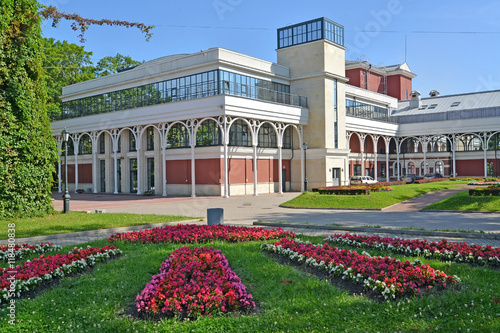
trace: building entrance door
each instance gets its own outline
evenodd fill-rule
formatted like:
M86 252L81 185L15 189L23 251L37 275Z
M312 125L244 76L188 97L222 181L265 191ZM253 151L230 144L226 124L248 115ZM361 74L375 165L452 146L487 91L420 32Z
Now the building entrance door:
M340 168L332 168L332 180L333 186L340 186Z

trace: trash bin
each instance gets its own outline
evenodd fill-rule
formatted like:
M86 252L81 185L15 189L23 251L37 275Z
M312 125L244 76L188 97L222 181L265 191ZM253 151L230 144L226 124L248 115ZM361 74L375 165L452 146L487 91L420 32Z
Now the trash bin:
M223 209L221 208L211 208L207 209L207 221L208 225L223 225L224 216Z

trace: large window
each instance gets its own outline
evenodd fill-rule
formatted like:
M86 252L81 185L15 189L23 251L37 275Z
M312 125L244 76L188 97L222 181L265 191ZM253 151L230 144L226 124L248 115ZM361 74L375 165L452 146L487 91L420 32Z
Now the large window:
M258 139L258 145L259 147L270 148L276 148L277 146L276 133L273 127L268 123L264 123L260 128L259 130Z
M292 127L288 126L283 133L283 146L281 146L285 149L291 149L292 147Z
M129 137L129 150L130 152L134 152L137 151L136 143L136 139L134 134L130 129L128 133Z
M84 98L63 103L61 114L51 114L52 120L59 120L117 111L172 102L200 98L222 94L228 94L286 104L307 107L307 98L290 94L290 89L289 85L256 78L221 70L214 70L141 86Z
M85 135L80 138L79 147L78 153L81 155L86 154L92 154L92 141L89 135Z
M99 137L99 152L100 154L104 154L105 152L105 134L103 133L101 133Z
M247 124L242 120L238 118L231 126L229 136L229 146L251 146L251 135L248 128Z
M177 123L172 126L169 131L167 135L167 148L185 148L190 146L189 141L189 133L187 128L182 124L181 123Z
M390 121L388 110L389 109L367 104L355 100L345 99L346 107L346 115L361 118L387 122Z
M317 19L278 29L278 49L291 46L310 42L321 39L326 39L340 45L344 45L344 27L338 24L325 18Z
M218 124L213 120L209 119L202 122L198 128L196 136L196 146L216 146L221 144L221 134Z
M462 135L459 139L457 143L457 147L456 151L475 151L482 150L482 144L481 140L478 136L474 135L470 134L472 135Z
M154 128L152 127L148 127L146 131L147 135L146 142L147 140L147 150L150 151L154 150L154 141L155 137L154 132Z

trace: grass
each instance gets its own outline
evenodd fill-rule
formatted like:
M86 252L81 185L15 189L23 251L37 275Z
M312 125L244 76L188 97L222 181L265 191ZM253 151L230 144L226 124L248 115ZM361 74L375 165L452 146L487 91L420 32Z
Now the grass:
M424 208L426 209L433 210L463 210L486 211L500 211L500 196L469 196L467 191L464 192L461 192L439 202L430 205Z
M333 285L328 281L298 270L290 265L281 265L260 251L260 242L230 244L222 242L217 242L210 245L221 250L228 259L230 266L242 280L258 305L256 312L246 315L229 315L182 322L171 319L155 322L135 319L129 316L137 295L158 271L161 264L173 250L181 246L172 244L115 244L125 252L122 257L97 266L92 272L64 279L56 286L42 292L33 299L18 299L15 304L16 326L8 325L7 308L0 309L0 332L6 332L162 332L396 332L425 332L429 330L443 332L499 332L500 328L498 298L500 294L500 275L498 270L484 267L474 267L464 264L442 262L420 258L426 264L450 274L457 274L463 281L461 290L448 289L438 294L383 302L374 300L359 294L354 295ZM319 243L323 238L300 236L304 240ZM106 245L106 241L88 243L95 247ZM368 251L374 254L389 255L383 252ZM71 248L65 247L63 253ZM406 257L391 255L402 259Z
M55 234L84 231L120 227L169 222L192 219L192 217L163 215L143 214L112 213L96 214L88 214L84 212L73 211L67 214L57 213L45 217L17 219L0 222L2 226L0 229L0 239L7 239L7 233L8 231L7 224L11 223L15 223L15 234L16 238L20 238Z
M446 181L444 182L439 182L418 184L398 185L391 186L394 191L384 192L371 192L370 195L333 195L319 194L316 192L305 192L293 199L282 204L282 206L291 207L309 207L332 208L380 209L412 198L432 191L455 188L462 186L456 182Z

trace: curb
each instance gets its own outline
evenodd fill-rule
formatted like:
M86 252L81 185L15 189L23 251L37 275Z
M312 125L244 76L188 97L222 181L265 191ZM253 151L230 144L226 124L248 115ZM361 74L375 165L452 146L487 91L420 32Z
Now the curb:
M292 209L309 209L328 210L350 210L369 211L382 211L382 209L372 208L342 208L322 207L304 207L288 206L284 206L280 204L278 207Z
M261 222L257 221L252 224L254 225L271 227L294 228L329 230L352 231L391 234L403 234L415 236L429 236L451 238L489 239L497 240L500 239L500 234L473 233L459 232L432 231L424 230L412 230L400 229L378 228L362 227L346 226L336 226L318 225L304 224L290 223L268 222Z
M420 212L431 212L429 213L438 212L458 213L468 213L487 214L500 214L500 211L486 211L466 210L439 210L425 209L421 209Z
M180 221L159 223L153 224L139 225L124 227L83 231L79 232L65 233L37 236L21 238L16 238L16 243L28 243L37 242L56 241L60 239L69 239L87 237L92 236L105 235L110 236L113 234L124 232L135 231L149 229L178 224L181 223L189 223L200 222L200 219L194 219L190 220L186 220ZM0 245L4 245L7 244L8 239L3 239L5 240L0 240Z

